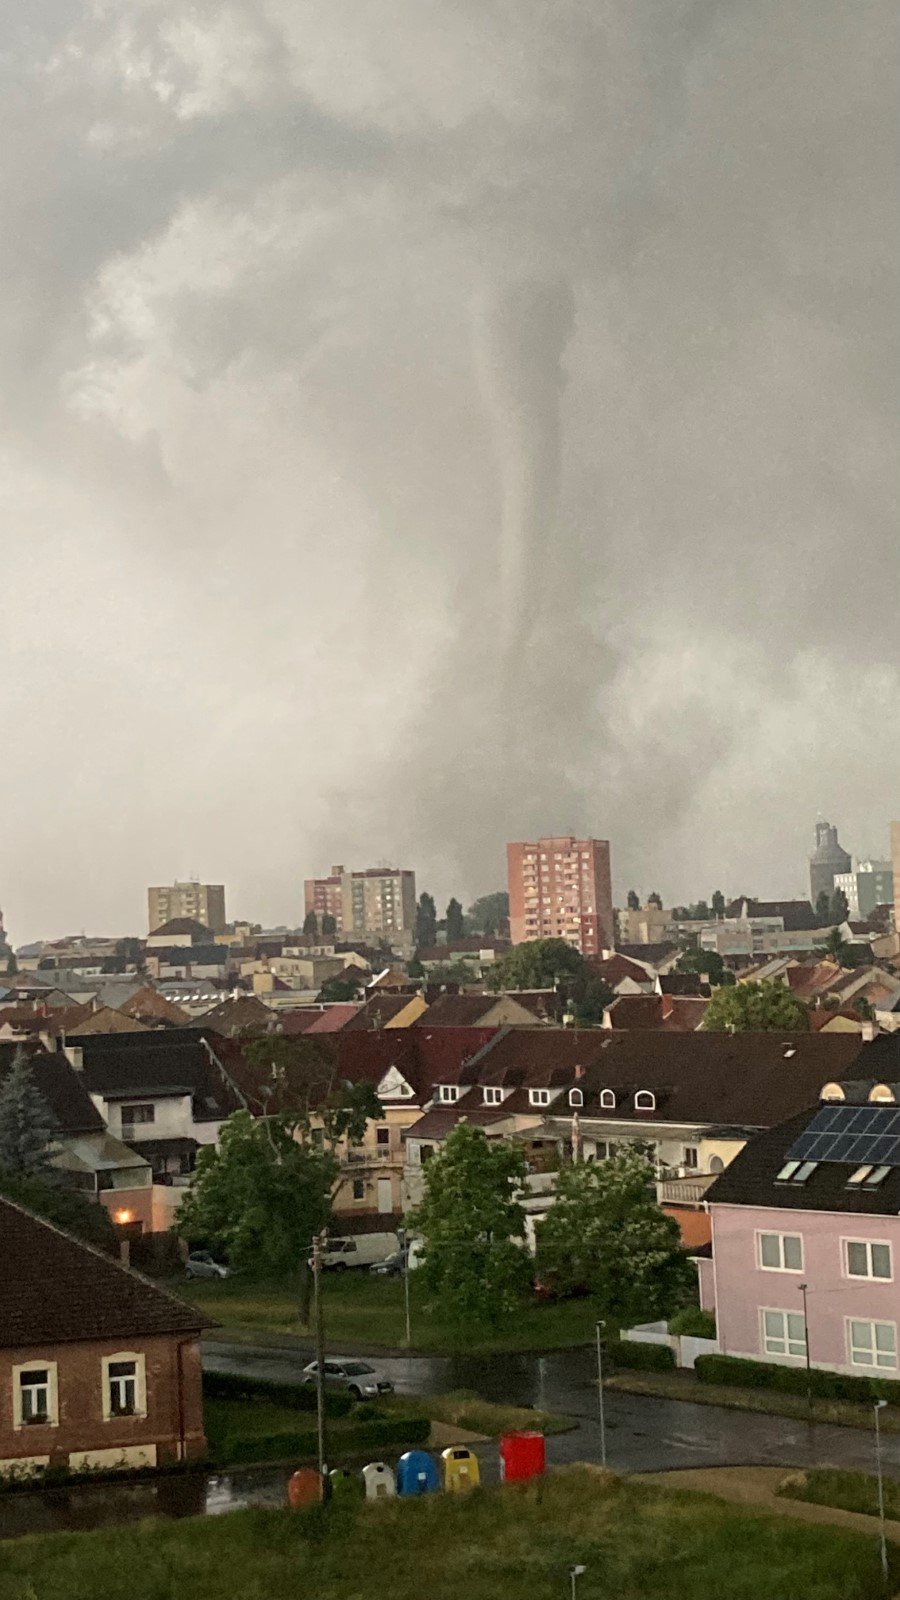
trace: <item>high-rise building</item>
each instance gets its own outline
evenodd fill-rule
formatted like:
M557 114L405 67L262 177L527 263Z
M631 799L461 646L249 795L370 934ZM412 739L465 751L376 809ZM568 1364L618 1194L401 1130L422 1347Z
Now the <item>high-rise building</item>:
M849 873L852 866L851 855L839 845L837 827L821 819L816 825L816 847L809 860L810 900L814 908L821 893L832 894L836 875Z
M893 873L894 932L900 931L900 821L892 821L890 825L890 850Z
M224 932L226 924L224 885L203 884L196 881L177 882L173 885L150 887L148 891L148 921L150 933L174 918L188 918L201 923L215 933Z
M507 852L511 939L514 944L541 938L563 938L587 957L614 948L614 918L611 890L610 849L608 841L595 839L579 840L566 836L507 844Z
M848 905L848 915L851 920L863 920L871 917L878 905L894 905L894 878L891 862L882 860L866 860L859 862L855 871L835 874L834 889L839 889L845 894Z
M413 871L386 866L348 871L342 866L334 866L329 877L304 881L305 912L315 911L318 916L328 913L335 918L336 930L343 938L382 938L391 943L410 943L414 933L416 908L415 876Z

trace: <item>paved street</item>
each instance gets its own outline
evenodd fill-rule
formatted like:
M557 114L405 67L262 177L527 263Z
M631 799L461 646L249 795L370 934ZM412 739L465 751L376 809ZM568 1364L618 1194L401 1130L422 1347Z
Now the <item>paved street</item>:
M607 1391L605 1398L609 1464L622 1470L644 1472L726 1465L841 1466L873 1470L872 1438L863 1431L778 1417ZM548 1440L548 1457L552 1463L601 1459L594 1361L591 1351L582 1349L544 1356L514 1355L482 1359L413 1357L377 1359L377 1365L392 1378L399 1393L418 1394L460 1389L473 1390L487 1399L546 1408L578 1419L578 1429ZM294 1381L307 1358L292 1353L227 1344L219 1340L206 1343L203 1362L211 1370L242 1372ZM884 1470L900 1478L900 1435L885 1435L883 1442Z

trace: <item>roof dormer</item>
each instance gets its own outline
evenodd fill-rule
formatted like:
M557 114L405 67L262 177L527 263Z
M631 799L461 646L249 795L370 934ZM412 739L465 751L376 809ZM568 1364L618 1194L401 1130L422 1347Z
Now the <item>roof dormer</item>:
M583 1107L584 1103L584 1095L582 1089L575 1087L569 1090L568 1101L570 1108L575 1109L579 1109Z
M637 1111L643 1111L648 1112L656 1110L656 1096L652 1091L646 1090L639 1090L635 1092L634 1103L634 1109Z
M602 1109L616 1110L616 1095L614 1090L607 1088L600 1090L599 1100L599 1104Z
M876 1083L871 1088L868 1098L870 1102L879 1103L895 1103L896 1097L893 1088L889 1085L882 1083Z

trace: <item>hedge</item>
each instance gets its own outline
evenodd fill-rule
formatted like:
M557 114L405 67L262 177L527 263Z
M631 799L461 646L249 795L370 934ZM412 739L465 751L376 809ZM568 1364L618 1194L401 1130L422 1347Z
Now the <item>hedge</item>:
M847 1375L813 1368L807 1373L805 1366L791 1367L717 1354L697 1356L694 1369L697 1378L703 1383L762 1389L803 1396L810 1392L814 1398L870 1404L876 1399L886 1399L889 1404L900 1406L900 1382L875 1377Z
M696 1306L688 1306L674 1314L668 1321L668 1332L673 1335L703 1338L716 1338L716 1323L713 1314Z
M431 1426L430 1419L422 1417L393 1417L346 1425L331 1440L330 1458L337 1459L349 1455L399 1445L410 1446L428 1441ZM314 1429L290 1433L281 1432L271 1435L226 1436L214 1452L216 1464L220 1466L243 1463L315 1457L317 1450L317 1435Z
M221 1372L203 1371L203 1393L209 1399L246 1400L265 1398L305 1412L314 1412L316 1408L316 1386ZM326 1389L325 1399L326 1416L341 1417L348 1415L354 1405L354 1397L345 1391Z
M667 1344L627 1340L619 1340L609 1346L609 1354L615 1366L638 1370L663 1371L673 1370L676 1364L674 1350Z

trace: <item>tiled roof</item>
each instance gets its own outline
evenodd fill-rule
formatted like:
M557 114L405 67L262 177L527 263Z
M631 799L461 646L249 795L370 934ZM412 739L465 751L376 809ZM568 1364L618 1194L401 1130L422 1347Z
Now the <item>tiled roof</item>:
M4 1264L0 1279L0 1348L24 1348L71 1341L120 1339L124 1342L169 1333L195 1334L211 1324L209 1319L154 1284L13 1203L0 1198L0 1255Z
M183 935L201 936L208 941L212 936L209 927L192 918L178 917L169 920L150 932L148 937L153 938Z
M101 1033L105 1034L149 1031L147 1025L132 1015L127 1015L115 1009L104 1006L88 1014L77 1026L79 1036Z
M459 1106L436 1107L428 1111L402 1134L403 1139L443 1139L461 1120L480 1128L505 1121L511 1114L502 1107L486 1107L474 1105L468 1110L462 1102Z
M236 998L230 997L202 1015L202 1022L205 1027L228 1036L239 1032L246 1028L256 1027L272 1020L273 1011L254 995L244 995Z
M627 978L641 984L648 984L654 981L644 966L619 952L605 958L592 958L589 963L591 970L613 988Z
M822 936L817 924L815 914L809 900L791 900L767 902L741 897L731 902L726 909L726 918L731 919L741 917L745 905L747 917L768 918L782 918L784 931L809 931L818 938Z
M335 1033L341 1031L356 1015L360 1008L356 1003L338 1003L326 1005L324 1009L314 1021L305 1029L306 1034Z
M391 1020L407 1008L415 994L399 994L386 991L373 993L363 1006L359 1008L344 1026L342 1031L353 1030L374 1030Z
M900 1168L891 1168L883 1183L867 1191L860 1186L847 1189L848 1178L860 1163L819 1162L805 1184L777 1183L777 1175L784 1166L788 1149L805 1129L820 1106L813 1104L801 1113L752 1138L707 1191L705 1198L710 1204L747 1205L809 1211L896 1216L900 1208Z
M83 1036L79 1041L84 1056L80 1075L88 1092L107 1098L119 1098L155 1092L159 1094L191 1093L196 1120L218 1120L227 1116L240 1105L224 1073L211 1057L196 1030L183 1030L194 1035L189 1042L180 1042L176 1037L182 1030L152 1030L137 1035ZM211 1033L214 1055L224 1042Z
M38 1049L29 1056L34 1082L49 1107L60 1133L69 1136L103 1131L106 1125L93 1103L82 1076L62 1053L51 1054ZM15 1046L4 1044L0 1046L0 1082L5 1076L14 1060Z
M474 1027L492 1010L503 997L498 994L459 994L445 993L437 996L413 1027Z

